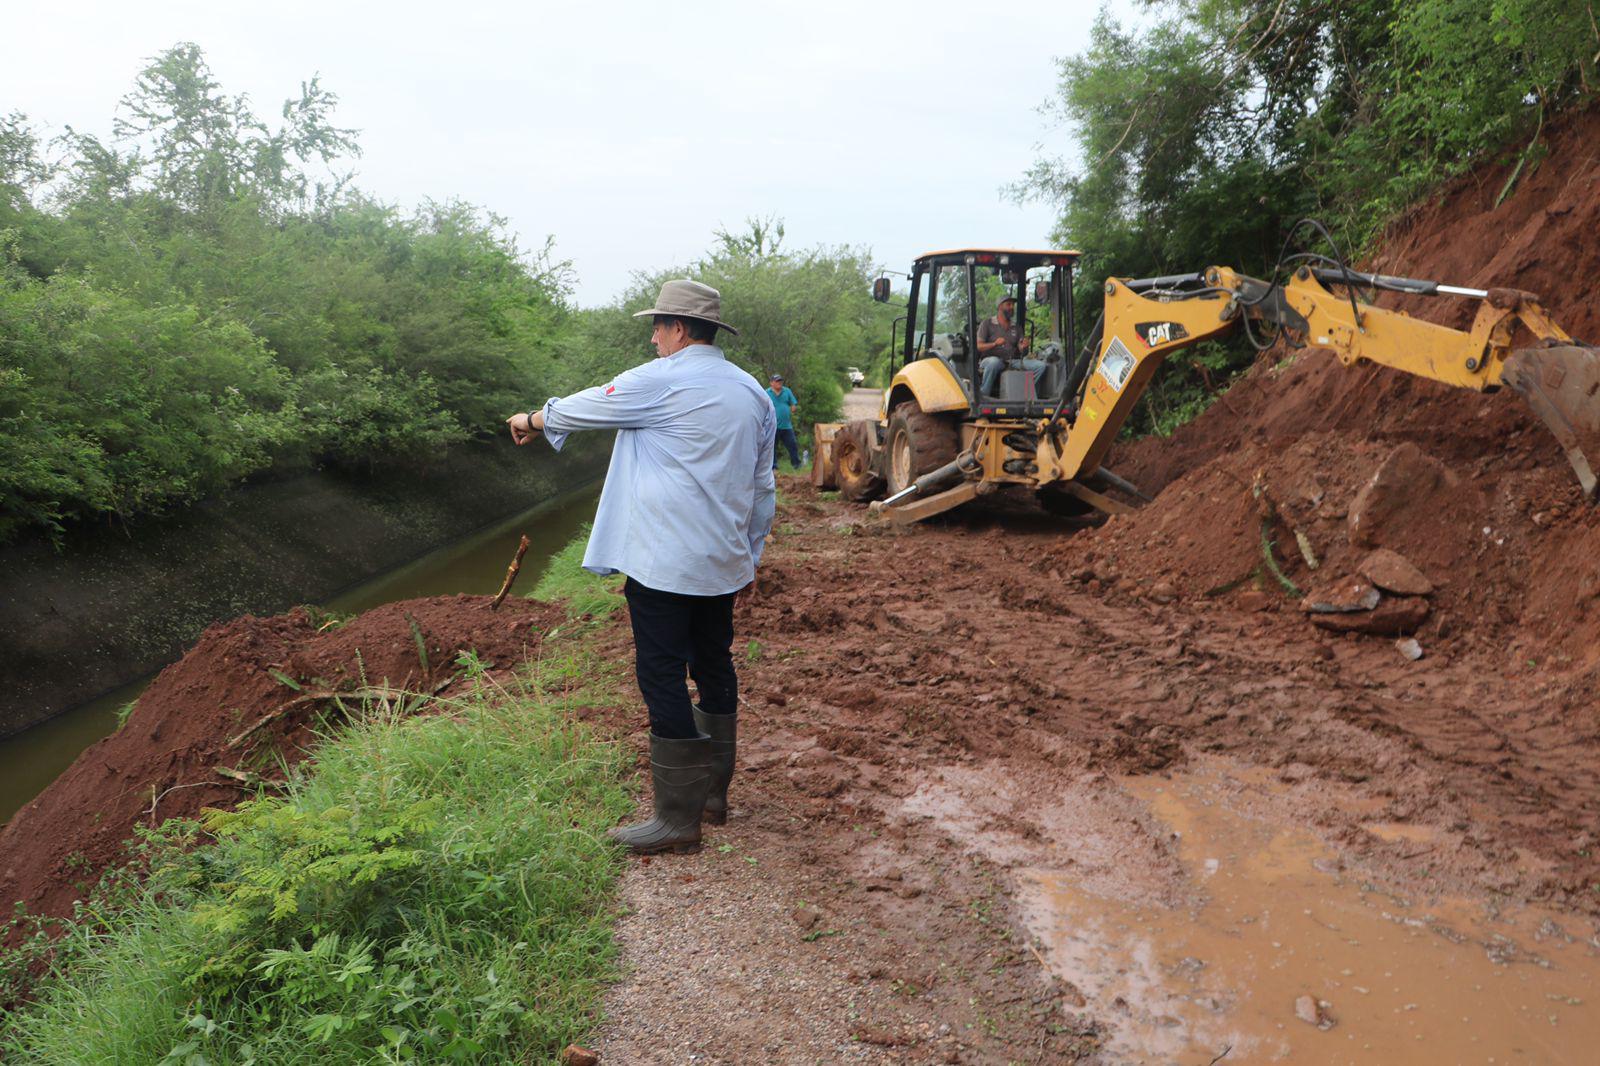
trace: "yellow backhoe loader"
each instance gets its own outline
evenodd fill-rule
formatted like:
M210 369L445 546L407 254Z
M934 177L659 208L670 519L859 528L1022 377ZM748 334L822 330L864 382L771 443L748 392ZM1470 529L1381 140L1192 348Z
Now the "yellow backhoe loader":
M1533 294L1511 289L1478 290L1352 270L1337 257L1305 252L1287 255L1288 242L1271 279L1264 282L1219 265L1199 273L1104 282L1104 313L1081 348L1073 335L1072 272L1079 253L1065 250L961 249L929 253L914 260L904 330L897 369L876 419L816 426L817 482L857 501L870 501L901 525L938 514L1006 485L1034 490L1046 509L1060 513L1125 512L1144 499L1139 490L1101 465L1118 432L1163 360L1184 347L1242 329L1261 347L1272 340L1332 350L1346 366L1368 361L1479 392L1509 387L1524 397L1565 449L1587 501L1596 501L1600 450L1600 352L1573 340L1549 318ZM1366 302L1379 291L1470 299L1480 304L1467 331L1436 325ZM980 326L1002 299L1012 299L1030 342L1003 364L976 351ZM874 282L874 298L889 299L889 280Z

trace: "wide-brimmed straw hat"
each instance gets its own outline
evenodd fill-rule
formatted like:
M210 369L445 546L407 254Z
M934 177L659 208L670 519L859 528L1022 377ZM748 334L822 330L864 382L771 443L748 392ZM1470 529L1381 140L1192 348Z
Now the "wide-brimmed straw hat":
M720 293L710 286L687 279L669 281L663 284L653 307L636 313L632 317L642 317L660 315L700 319L737 336L738 330L720 319Z

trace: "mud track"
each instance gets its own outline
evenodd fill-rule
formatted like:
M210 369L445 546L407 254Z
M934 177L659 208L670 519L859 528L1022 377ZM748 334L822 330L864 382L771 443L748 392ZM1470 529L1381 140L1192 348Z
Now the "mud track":
M1131 999L1075 986L1038 913L1040 886L1070 881L1073 892L1180 916L1208 905L1185 864L1180 834L1154 813L1149 789L1205 778L1207 803L1228 807L1244 823L1296 834L1334 882L1381 887L1385 900L1443 900L1504 917L1531 900L1553 906L1566 937L1592 939L1600 898L1600 744L1589 710L1578 698L1468 659L1406 662L1386 639L1333 637L1311 628L1296 610L1241 610L1222 601L1155 602L1072 564L1072 554L1096 542L1017 508L959 513L903 532L815 493L796 477L758 593L739 618L744 702L734 817L700 856L638 866L628 879L633 916L623 926L634 975L612 995L605 1061L1207 1062L1203 1029ZM1294 1019L1295 992L1264 986L1233 990L1262 1000L1291 1030L1279 1050L1320 1062L1287 1038L1322 1034ZM1168 1055L1126 1040L1151 1027L1169 1027Z

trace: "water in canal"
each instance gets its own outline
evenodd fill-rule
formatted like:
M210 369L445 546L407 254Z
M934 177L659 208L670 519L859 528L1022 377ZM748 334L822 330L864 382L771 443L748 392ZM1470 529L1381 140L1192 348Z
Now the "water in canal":
M436 550L408 564L350 588L320 606L339 613L358 613L387 602L434 595L496 593L522 534L531 541L518 578L516 593L532 591L552 558L593 516L600 486L598 482L493 525L465 539ZM115 731L119 709L138 696L152 678L146 677L0 742L0 823L37 795L89 745Z

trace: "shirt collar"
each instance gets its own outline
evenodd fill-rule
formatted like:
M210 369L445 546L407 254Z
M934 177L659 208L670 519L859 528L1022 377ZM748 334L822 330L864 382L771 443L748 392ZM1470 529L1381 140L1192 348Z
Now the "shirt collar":
M677 358L681 356L703 356L724 359L725 355L720 348L714 345L702 343L693 343L678 351L668 358Z

